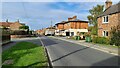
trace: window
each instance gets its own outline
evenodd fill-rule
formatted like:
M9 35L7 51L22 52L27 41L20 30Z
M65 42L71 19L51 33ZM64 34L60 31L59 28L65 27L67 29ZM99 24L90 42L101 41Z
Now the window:
M69 26L70 26L70 23L66 24Z
M108 31L103 31L103 36L108 36Z
M104 16L103 19L103 23L108 23L108 16Z
M74 32L71 32L71 36L74 36Z

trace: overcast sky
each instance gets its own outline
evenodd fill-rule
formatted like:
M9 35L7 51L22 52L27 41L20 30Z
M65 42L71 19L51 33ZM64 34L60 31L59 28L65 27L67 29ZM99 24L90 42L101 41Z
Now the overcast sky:
M89 15L89 9L93 8L92 7L97 5L98 4L104 5L103 4L105 3L103 2L70 2L72 1L68 2L48 2L50 1L46 2L34 2L28 1L30 2L25 1L17 2L9 2L9 0L8 1L7 3L7 1L2 3L2 21L6 21L4 20L9 19L9 21L13 22L17 20L18 19L20 19L20 22L23 22L30 26L30 29L34 29L35 30L43 28L50 26L52 20L53 25L57 23L62 21L67 20L68 17L73 17L71 16L77 15L78 19L83 20L87 20L87 16ZM117 2L116 0L115 4Z

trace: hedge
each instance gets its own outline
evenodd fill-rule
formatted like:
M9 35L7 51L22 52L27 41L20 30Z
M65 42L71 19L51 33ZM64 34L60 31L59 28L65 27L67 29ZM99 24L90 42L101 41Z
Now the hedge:
M110 40L108 38L104 37L93 37L92 42L102 44L110 44Z

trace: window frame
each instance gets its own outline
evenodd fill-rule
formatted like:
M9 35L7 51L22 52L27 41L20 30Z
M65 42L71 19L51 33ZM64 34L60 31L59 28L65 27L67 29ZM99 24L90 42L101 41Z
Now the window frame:
M108 30L104 30L103 32L102 30L103 37L108 37L109 35L109 34Z
M109 21L109 16L107 15L108 16L103 16L102 21L104 23L108 23Z

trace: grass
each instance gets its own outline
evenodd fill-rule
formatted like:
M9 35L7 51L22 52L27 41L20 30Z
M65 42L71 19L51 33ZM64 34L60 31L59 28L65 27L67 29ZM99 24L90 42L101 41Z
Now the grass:
M36 68L36 67L47 66L47 58L45 57L45 53L43 47L32 43L30 42L20 42L18 43L14 46L7 50L2 53L2 63L3 63L7 60L13 60L13 63L11 64L3 64L3 68L6 68L4 67L8 68L6 66L13 67L11 68L17 67L18 68L19 67L20 68L24 66L29 67L33 67L31 68L35 67Z

